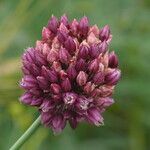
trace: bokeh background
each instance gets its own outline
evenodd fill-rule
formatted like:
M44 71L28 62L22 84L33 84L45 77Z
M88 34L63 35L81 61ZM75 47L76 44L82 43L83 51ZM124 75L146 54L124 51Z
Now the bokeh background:
M71 130L69 126L58 136L53 136L51 130L43 127L40 127L32 137L23 146L20 150L106 150L150 150L150 67L150 0L0 0L0 150L8 150L11 144L13 144L35 119L38 115L37 110L27 106L21 105L18 100L23 91L19 88L18 83L22 76L20 68L21 64L20 56L28 46L34 46L36 40L41 38L41 33L42 27L46 25L49 18L53 14L59 17L64 13L68 15L70 19L79 18L86 14L89 17L91 24L96 24L101 27L106 24L110 25L113 35L111 49L116 51L119 56L120 62L120 67L122 71L122 78L119 85L117 87L114 96L116 103L104 113L105 119L105 126L99 128L89 125L83 123L74 131Z

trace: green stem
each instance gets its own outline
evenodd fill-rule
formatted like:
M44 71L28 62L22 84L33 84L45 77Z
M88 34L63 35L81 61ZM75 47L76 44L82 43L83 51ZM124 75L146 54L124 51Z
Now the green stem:
M16 142L9 150L18 150L26 141L27 140L28 140L30 136L34 133L39 126L40 124L41 117L39 116L27 130Z

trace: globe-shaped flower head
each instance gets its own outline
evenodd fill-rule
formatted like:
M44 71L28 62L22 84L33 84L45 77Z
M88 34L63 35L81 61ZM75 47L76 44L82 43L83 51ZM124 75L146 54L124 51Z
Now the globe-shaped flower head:
M36 42L35 47L28 47L22 57L23 66L22 68L24 75L21 82L21 87L25 89L26 93L20 98L21 102L28 105L37 107L41 115L41 122L46 126L51 128L55 134L63 130L68 121L72 128L76 128L79 122L86 121L97 126L103 125L103 119L102 114L108 106L115 102L111 98L114 88L120 77L121 73L118 67L118 58L114 52L109 52L109 44L112 38L110 31L109 26L107 25L100 29L95 25L90 27L88 18L84 16L80 21L74 20L70 22L65 14L59 21L54 15L50 19L47 26L42 29L42 39Z

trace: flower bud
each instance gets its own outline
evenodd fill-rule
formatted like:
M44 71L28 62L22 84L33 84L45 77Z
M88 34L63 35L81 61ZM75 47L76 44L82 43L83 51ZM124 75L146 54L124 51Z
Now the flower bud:
M108 25L107 25L103 27L100 32L100 40L102 41L106 40L107 41L110 35L110 29Z
M39 85L42 89L46 89L48 87L48 83L46 79L42 76L38 76L37 79Z
M79 52L78 57L81 58L87 58L89 53L89 48L87 46L83 45L81 45L79 49Z
M106 98L100 98L96 100L97 105L103 107L107 107L111 106L114 102L114 100L113 99L109 97L104 97Z
M60 72L62 70L61 63L56 61L54 61L52 65L52 67L56 72Z
M59 30L57 36L59 41L62 43L63 43L67 40L68 36L68 34L64 32L60 31Z
M42 38L45 42L46 39L46 41L50 39L53 39L54 35L52 33L48 28L44 27L43 26L42 34Z
M100 96L100 92L102 92L97 88L95 88L90 94L90 96L96 98Z
M36 51L35 55L36 63L37 64L40 66L42 65L46 65L47 63L46 59L45 58L40 52Z
M52 129L54 133L54 134L58 134L62 131L65 126L66 122L63 117L62 115L57 115L53 117L52 120Z
M58 59L58 52L54 50L50 50L50 51L47 57L47 61L51 63L52 63Z
M78 85L82 86L86 84L87 80L87 75L84 71L80 71L76 79L76 81L78 84Z
M121 71L117 69L112 69L114 70L111 70L106 74L105 79L106 84L110 85L114 85L117 84L117 83L119 80L121 76Z
M107 65L111 68L115 68L118 67L118 60L117 56L114 52L114 51L110 53L109 56L109 64Z
M45 126L49 127L50 122L51 118L51 114L49 112L45 112L41 111L41 121Z
M71 24L70 27L72 28L70 30L72 31L73 35L77 35L78 31L78 28L79 24L77 20L75 19L74 19Z
M61 84L62 90L66 92L71 90L71 84L69 79L67 78L63 80Z
M50 86L50 88L53 94L54 93L55 94L59 94L61 90L61 88L58 84L54 83L53 82Z
M40 73L39 67L38 67L34 64L30 65L32 64L28 64L30 68L29 70L33 75L38 76Z
M42 104L41 103L40 110L43 112L49 112L53 107L54 109L54 106L51 101L52 100L49 100L45 99Z
M63 70L62 69L59 73L60 79L63 80L67 78L68 77L67 73Z
M61 62L67 64L69 63L70 55L66 49L62 48L61 48L59 52L59 57Z
M32 94L31 94L28 92L25 93L25 94L20 97L19 101L25 104L29 104L27 105L31 104L32 100Z
M72 129L75 129L77 127L78 121L76 117L73 117L69 118L69 123Z
M101 97L107 97L112 95L114 88L114 86L110 85L112 86L108 85L104 85L99 87L99 92Z
M73 39L71 39L73 38L69 36L66 41L64 45L65 45L65 47L68 51L70 53L74 53L76 49L76 45Z
M58 52L61 46L61 44L57 37L55 37L52 42L51 47L51 49Z
M42 104L43 100L42 98L33 98L31 104L29 105L34 106L40 106Z
M65 13L61 18L60 20L61 24L62 22L67 28L69 24L68 19Z
M98 57L100 53L99 49L99 45L97 44L92 44L89 50L89 53L92 58L97 58Z
M30 92L31 93L36 96L40 96L41 92L38 87L34 87L36 88L33 88L29 90Z
M48 44L46 43L43 44L43 48L42 52L44 56L47 56L49 54L50 50L50 48Z
M75 67L77 71L82 71L80 70L85 71L87 69L87 65L84 59L80 58L82 59L79 59L76 63Z
M88 67L88 70L92 73L98 72L97 71L99 68L99 63L97 59L95 59L92 61L91 62Z
M48 74L49 77L49 81L53 83L53 82L57 82L58 81L58 77L57 73L53 70L51 71L49 71Z
M100 44L99 45L99 53L105 53L106 52L108 48L108 43L107 45L106 41L104 41Z
M98 110L95 108L93 107L89 109L87 115L87 120L91 123L96 125L97 126L104 124L103 123L103 118L100 114Z
M27 75L22 79L22 82L21 80L20 85L22 88L29 89L33 88L37 86L36 80L33 76Z
M37 39L35 49L41 52L43 48L43 42L38 40ZM33 52L34 52L34 51L33 50Z
M68 67L67 72L69 79L75 79L77 75L77 72L74 66L69 66L69 69Z
M94 84L90 83L92 82L87 82L85 86L84 87L84 91L87 95L88 94L93 91L95 87Z
M93 82L98 85L103 83L104 81L104 76L103 72L99 72L95 74L93 78Z
M79 25L79 29L81 34L85 36L87 35L89 28L89 22L87 17L84 17L80 20Z
M88 36L87 39L87 43L90 45L94 44L98 42L99 42L99 40L95 35L95 34L91 32Z
M95 25L91 27L89 33L91 33L91 32L97 37L99 37L99 29L97 25Z
M54 33L58 32L57 31L57 29L59 25L58 19L54 16L53 15L48 23L48 28Z

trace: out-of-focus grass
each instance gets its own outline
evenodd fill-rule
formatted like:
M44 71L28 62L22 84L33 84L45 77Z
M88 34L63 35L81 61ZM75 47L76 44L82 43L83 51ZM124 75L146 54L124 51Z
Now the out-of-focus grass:
M113 1L97 0L89 1L91 0L62 0L64 1L56 0L12 0L2 0L0 3L0 65L0 135L0 150L7 150L10 146L24 131L32 122L38 114L36 109L21 105L18 100L19 97L23 91L21 91L18 85L21 75L20 67L21 67L20 57L26 47L30 46L34 46L36 40L41 38L41 31L43 26L46 25L49 18L52 14L59 16L64 13L68 14L69 18L79 18L84 15L87 15L90 19L91 24L97 24L101 27L106 24L110 24L114 38L112 42L111 49L115 49L119 56L120 62L120 66L122 70L122 78L114 96L116 103L104 114L105 118L105 126L98 128L86 124L82 124L73 132L68 126L61 135L55 137L50 130L43 127L41 127L25 145L20 149L25 150L32 150L36 149L43 150L53 149L58 150L73 150L77 149L82 150L121 150L150 150L150 120L148 115L150 111L149 107L150 103L149 99L150 95L149 87L150 79L149 81L150 71L149 67L150 59L150 40L149 36L150 32L150 22L149 18L150 14L150 4L148 0L117 0Z

